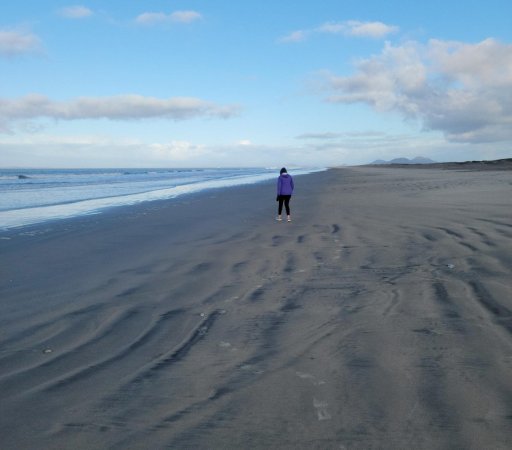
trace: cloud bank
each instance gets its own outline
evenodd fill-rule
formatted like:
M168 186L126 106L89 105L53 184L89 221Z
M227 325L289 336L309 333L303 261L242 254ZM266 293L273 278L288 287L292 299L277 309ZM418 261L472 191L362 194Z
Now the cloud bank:
M350 76L328 75L327 86L331 93L326 100L335 103L365 103L380 111L394 111L406 118L419 120L427 130L435 130L443 132L447 140L455 142L496 142L512 139L512 45L501 43L493 39L487 39L479 43L473 44L452 41L430 40L425 46L414 41L396 47L387 42L381 54L360 60L356 65L356 73Z
M83 97L68 101L54 101L42 95L33 94L17 99L0 99L0 130L13 121L46 118L61 120L99 119L122 120L131 120L157 118L176 120L185 120L200 117L228 118L237 114L239 109L236 105L230 105L222 106L196 98L180 97L162 99L137 95L123 95L108 97Z
M24 54L37 52L41 47L41 41L37 36L29 32L22 31L0 30L0 56L12 57Z
M374 22L364 22L351 20L342 22L327 22L313 29L297 30L282 38L281 41L291 43L304 41L310 36L316 34L337 34L347 36L379 39L399 31L398 26L388 25L378 21Z

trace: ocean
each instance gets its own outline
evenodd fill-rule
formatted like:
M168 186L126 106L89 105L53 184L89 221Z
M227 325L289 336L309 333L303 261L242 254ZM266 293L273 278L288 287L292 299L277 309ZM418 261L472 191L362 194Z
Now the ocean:
M254 168L194 169L0 169L0 229L4 230L44 222L49 220L62 219L83 215L97 214L109 208L135 204L148 201L169 199L206 190L246 184L251 184L277 178L279 170ZM289 172L292 176L314 172L323 169L298 169Z

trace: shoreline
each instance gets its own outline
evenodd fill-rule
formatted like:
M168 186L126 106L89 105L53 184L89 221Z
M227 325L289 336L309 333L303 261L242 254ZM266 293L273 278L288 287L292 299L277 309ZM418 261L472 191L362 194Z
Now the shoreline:
M50 219L30 224L15 226L8 228L0 228L0 235L7 234L15 235L21 232L32 232L39 233L41 228L51 228L58 227L61 223L64 227L72 226L76 223L79 227L81 221L92 223L97 223L100 219L112 220L117 216L126 217L132 215L140 215L166 206L172 204L185 204L206 198L216 198L224 192L234 189L251 186L271 184L272 180L268 180L249 185L244 185L223 187L206 189L202 191L184 194L176 197L164 199L149 200L131 204L107 207L91 213L83 213L68 217Z
M512 243L510 172L411 170L382 166L341 168L297 177L290 223L276 223L275 185L272 181L122 208L110 212L0 233L0 257L0 448L245 448L355 448L506 448L512 437L512 342L510 282Z
M0 231L19 228L32 225L77 217L100 214L109 209L130 206L157 201L167 201L181 198L181 197L230 188L267 182L275 179L275 174L267 172L248 175L211 179L175 185L170 187L154 186L152 190L131 193L126 195L86 198L75 201L22 208L16 208L0 212ZM294 176L300 176L320 172L327 169L299 169Z

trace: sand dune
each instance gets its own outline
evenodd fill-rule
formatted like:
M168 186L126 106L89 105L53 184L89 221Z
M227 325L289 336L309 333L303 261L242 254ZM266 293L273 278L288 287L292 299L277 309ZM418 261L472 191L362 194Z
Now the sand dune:
M343 168L296 178L292 224L275 222L274 183L200 194L180 201L154 203L102 215L13 231L1 234L0 369L0 448L134 448L280 448L284 449L451 448L509 448L512 441L512 173L386 168Z

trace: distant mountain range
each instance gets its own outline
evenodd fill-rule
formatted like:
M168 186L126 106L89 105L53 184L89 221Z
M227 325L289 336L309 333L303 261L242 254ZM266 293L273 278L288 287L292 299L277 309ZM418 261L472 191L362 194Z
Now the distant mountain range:
M431 164L436 163L436 162L428 158L418 156L412 159L404 158L396 158L388 161L382 160L376 160L369 164L375 165L379 165L400 164Z

